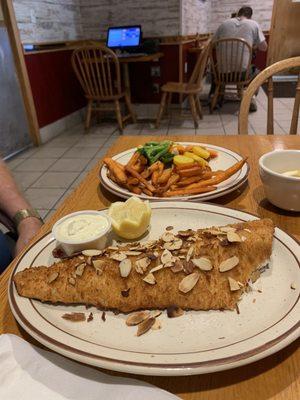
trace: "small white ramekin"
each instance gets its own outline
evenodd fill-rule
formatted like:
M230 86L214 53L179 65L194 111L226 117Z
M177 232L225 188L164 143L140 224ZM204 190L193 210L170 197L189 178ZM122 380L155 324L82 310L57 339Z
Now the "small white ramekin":
M68 256L76 252L88 249L97 249L101 250L107 246L108 238L111 228L111 221L109 217L102 212L97 211L93 210L84 210L69 214L59 220L53 225L52 232L54 237L64 250ZM75 241L61 238L57 231L58 226L64 221L68 219L73 216L82 215L84 214L93 215L100 215L106 219L108 223L107 228L97 236L83 241Z
M300 169L300 150L277 150L264 154L259 160L259 170L261 179L263 183L266 195L269 201L276 206L283 209L291 211L300 211L300 178L296 177L288 176L283 175L283 172Z

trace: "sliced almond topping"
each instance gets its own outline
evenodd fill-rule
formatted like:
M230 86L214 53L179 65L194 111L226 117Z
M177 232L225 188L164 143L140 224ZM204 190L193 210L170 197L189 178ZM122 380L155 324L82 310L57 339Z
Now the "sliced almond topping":
M221 272L225 272L230 270L237 266L239 262L239 258L237 256L233 256L221 262L219 266L219 271Z
M164 268L170 268L174 266L175 261L170 262L166 263L162 266L164 266Z
M165 245L163 247L168 250L177 250L181 248L183 243L181 239L177 239L171 242L167 242L163 244Z
M156 320L155 318L150 317L142 322L138 325L137 336L140 336L144 334L149 331L154 324Z
M151 313L151 317L155 318L159 317L162 313L162 311L160 310L156 310L158 311L154 311Z
M191 229L187 229L189 230L184 230L178 231L178 233L177 234L182 237L188 237L196 233L195 232L195 231Z
M241 285L244 286L241 283L230 277L228 277L228 280L231 292L232 291L236 291L241 289Z
M116 246L109 246L107 249L108 250L117 251L120 249Z
M235 232L236 230L236 228L227 226L223 227L218 228L221 230L221 231L226 233L231 232Z
M136 259L135 266L136 272L140 273L138 274L142 274L148 269L146 268L150 265L151 261L148 257L144 257L144 258L137 260Z
M128 250L121 252L127 256L137 256L142 254L142 252L140 251L131 251L133 250L127 251Z
M207 258L203 257L199 257L201 258L195 259L195 258L191 260L195 266L204 271L208 271L212 270L213 267L211 261Z
M59 274L58 272L52 272L49 277L48 280L48 282L49 284L53 282L58 278Z
M172 305L167 308L167 316L170 318L176 318L182 316L184 314L184 310L183 310L179 307L175 305Z
M187 274L191 274L193 272L195 267L192 261L191 260L189 261L184 260L183 263L183 271Z
M186 258L187 263L191 258L194 252L194 245L191 245L187 253Z
M132 263L130 259L126 258L127 259L122 260L119 265L120 275L125 278L129 276L132 267Z
M247 228L243 229L243 230L249 233L252 233L250 232L252 231Z
M121 261L126 259L127 258L126 253L125 255L122 251L121 253L116 253L110 254L109 258L114 260L117 261Z
M169 232L165 232L161 237L161 239L165 242L171 242L175 240L175 237L173 233Z
M78 312L74 312L72 313L66 313L62 315L62 318L73 322L78 322L85 321L86 319L85 314L83 313Z
M93 257L89 256L87 258L86 256L85 263L88 265L92 265L92 258Z
M140 312L136 312L128 316L126 320L126 325L130 326L134 326L139 324L150 317L150 315L151 315L149 311L138 311Z
M83 263L81 264L76 267L75 274L78 276L82 276L86 265L87 264Z
M156 282L155 276L151 273L147 274L143 279L143 281L144 281L149 284L154 285Z
M178 260L176 260L174 266L171 267L172 272L177 273L183 270L183 265L182 261Z
M241 242L242 240L240 236L236 233L232 231L228 231L230 232L227 232L227 240L230 242Z
M169 262L172 262L173 260L173 256L171 252L169 250L165 249L161 255L161 261L164 265L165 264Z
M153 325L151 327L152 330L157 330L161 329L162 325L161 326L161 321L157 319L155 319L155 321Z
M159 264L159 265L153 268L148 272L151 273L152 273L164 268L164 265L163 264Z
M188 275L184 278L182 280L179 284L179 290L184 293L186 293L193 289L193 288L197 283L199 279L200 275L199 272L195 272L193 273Z
M95 269L99 268L103 265L104 261L99 259L96 259L92 261L92 263Z
M82 253L83 255L93 257L93 256L97 256L102 255L103 252L101 250L95 249L86 249L88 250L83 250Z
M207 233L208 233L212 235L226 235L226 232L220 230L214 229L206 229L202 232Z
M247 237L243 236L241 236L241 239L243 242L247 240Z
M68 280L69 283L74 286L76 282L74 278L72 277L71 276Z

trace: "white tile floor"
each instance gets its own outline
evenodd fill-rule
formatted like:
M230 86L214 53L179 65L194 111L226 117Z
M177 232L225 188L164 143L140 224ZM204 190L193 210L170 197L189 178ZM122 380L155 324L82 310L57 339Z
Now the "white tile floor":
M39 148L31 148L8 161L8 165L24 193L33 206L38 209L43 218L49 217L64 199L80 182L91 168L104 156L108 149L119 136L115 121L93 126L88 134L84 136L84 129L82 123L65 132ZM140 122L126 126L123 135L152 135L156 136L178 134L191 136L200 135L237 134L237 127L239 102L226 102L221 109L210 115L207 108L203 107L204 117L200 122L199 129L195 129L190 116L180 116L178 110L172 110L171 115L162 121L160 129L155 129L154 123L158 106L136 106L138 116L150 118L153 122ZM274 126L275 134L288 134L293 104L293 99L282 98L274 100L275 121ZM262 89L257 97L258 111L249 115L249 132L253 135L266 133L266 123L267 99Z

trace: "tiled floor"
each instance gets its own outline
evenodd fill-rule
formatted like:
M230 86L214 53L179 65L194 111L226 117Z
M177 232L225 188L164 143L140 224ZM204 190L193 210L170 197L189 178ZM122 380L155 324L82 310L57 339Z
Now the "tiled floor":
M76 187L86 174L105 154L110 146L119 136L115 123L111 122L92 127L88 135L83 135L83 124L79 125L65 132L39 148L31 148L8 161L9 167L26 196L33 206L38 209L43 218L47 218L72 191ZM180 115L178 110L172 110L171 115L162 121L159 131L153 127L158 106L137 107L137 114L154 120L152 122L140 122L126 127L123 135L170 135L174 134L195 135L237 134L237 127L239 102L226 102L221 109L210 115L204 106L204 119L199 123L199 128L195 129L190 116ZM274 101L275 122L274 126L275 134L288 134L293 104L293 99L281 98ZM253 135L266 133L267 98L261 89L257 99L258 111L249 115L249 133Z

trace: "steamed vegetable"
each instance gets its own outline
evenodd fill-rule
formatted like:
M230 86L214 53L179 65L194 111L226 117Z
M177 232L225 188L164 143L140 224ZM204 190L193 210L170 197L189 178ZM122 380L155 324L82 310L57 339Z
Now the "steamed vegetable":
M149 142L144 145L143 146L138 148L138 152L144 156L146 157L150 164L151 165L157 161L159 160L163 162L165 164L172 162L174 155L169 151L172 145L172 141L163 141L161 142Z

